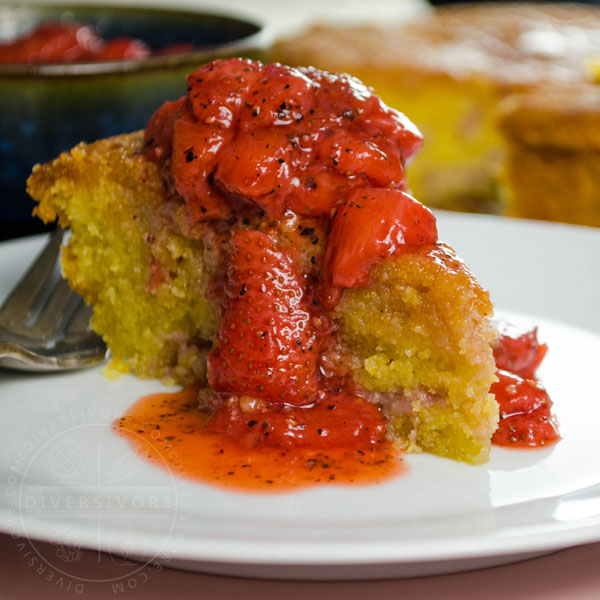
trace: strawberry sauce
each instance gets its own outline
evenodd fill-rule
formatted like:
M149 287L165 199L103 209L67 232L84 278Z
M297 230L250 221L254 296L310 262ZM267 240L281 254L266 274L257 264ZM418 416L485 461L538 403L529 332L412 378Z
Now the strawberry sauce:
M495 445L525 448L537 448L557 442L560 438L557 425L551 413L552 402L545 388L535 377L535 372L547 352L547 346L537 341L537 329L523 331L513 326L501 324L501 333L494 351L494 356L496 361L498 382L491 385L491 391L495 396L500 408L500 420L498 428L493 436L492 441Z
M167 469L181 477L225 488L256 492L280 492L316 485L330 484L363 485L380 483L400 474L404 469L401 456L387 440L368 443L370 426L375 431L383 425L380 418L371 419L350 409L342 402L334 409L328 409L335 401L322 405L321 411L310 409L296 409L295 419L287 412L251 414L245 415L243 422L228 418L231 409L227 406L212 416L198 409L198 386L191 386L179 392L150 395L142 398L129 408L126 415L114 423L114 428L143 456L158 467ZM352 428L339 427L344 421L329 418L321 421L318 412L332 412L341 408L344 417L362 418L358 435L354 437ZM257 444L256 434L268 440L263 424L266 418L270 420L271 442ZM363 414L376 410L374 405L362 406ZM310 420L308 427L301 428L305 416ZM298 444L298 432L307 433ZM306 415L297 414L304 410Z
M316 483L375 483L399 473L401 460L386 438L387 422L379 405L369 402L347 372L328 372L321 362L332 341L336 323L333 311L345 289L367 286L375 264L413 248L438 243L434 214L408 194L404 168L421 145L421 135L403 115L388 107L357 80L347 75L333 75L311 68L298 69L237 59L210 62L187 77L188 96L164 104L149 121L145 135L147 158L156 163L164 183L165 195L183 216L189 235L197 237L218 266L212 276L211 294L222 311L208 359L208 387L195 386L174 394L160 394L141 399L114 427L158 465L165 460L185 476L213 484L247 490L288 489ZM502 381L493 388L500 401L503 420L494 442L516 445L541 445L551 441L548 418L539 425L551 404L538 385L516 385L517 395L527 390L524 402L514 401L513 389ZM531 376L544 354L536 339L504 337L497 348L498 367Z
M190 388L179 394L142 399L116 427L133 442L140 435L156 447L168 429L170 443L183 458L182 472L190 477L244 489L288 488L314 483L372 483L398 473L401 459L386 437L387 422L380 407L369 402L342 377L326 375L319 362L335 328L331 313L344 288L367 286L374 265L411 247L437 243L437 232L433 213L408 194L404 169L421 145L421 135L404 115L388 107L358 80L346 75L334 75L311 68L298 69L231 58L208 63L187 77L188 96L162 105L145 128L146 156L157 165L164 180L166 197L183 209L190 232L209 246L219 265L210 291L223 310L208 358L208 389Z

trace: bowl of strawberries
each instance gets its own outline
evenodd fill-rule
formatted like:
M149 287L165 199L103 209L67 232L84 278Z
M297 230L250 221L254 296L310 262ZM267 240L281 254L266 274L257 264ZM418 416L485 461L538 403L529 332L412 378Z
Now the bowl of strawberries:
M201 11L116 6L0 4L0 184L1 188L0 217L3 227L0 238L30 232L33 223L30 219L32 204L25 192L25 181L34 164L45 161L78 143L143 128L151 115L162 102L179 97L184 93L185 75L210 59L231 56L259 58L271 37L260 22L230 14L214 14Z

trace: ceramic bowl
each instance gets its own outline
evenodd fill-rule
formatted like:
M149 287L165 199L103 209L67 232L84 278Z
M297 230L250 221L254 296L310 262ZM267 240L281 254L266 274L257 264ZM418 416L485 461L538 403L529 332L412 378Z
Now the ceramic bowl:
M25 182L35 163L47 161L78 143L143 128L151 115L166 100L177 98L185 92L185 76L200 65L216 57L238 56L260 58L269 41L268 32L258 23L245 18L187 10L170 10L116 6L66 5L0 5L0 40L5 42L25 33L41 22L49 20L73 21L93 25L105 39L128 35L143 40L154 50L176 43L193 43L196 49L190 52L149 57L145 59L53 64L0 64L0 222L4 230L0 235L4 238L35 228L30 217L33 205L25 192Z

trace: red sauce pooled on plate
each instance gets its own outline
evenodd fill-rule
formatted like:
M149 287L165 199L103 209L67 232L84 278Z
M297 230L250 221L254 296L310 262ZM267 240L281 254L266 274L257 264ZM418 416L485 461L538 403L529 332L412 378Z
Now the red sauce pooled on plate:
M179 392L150 395L140 399L114 425L115 430L126 438L139 454L161 468L168 468L178 476L226 488L258 492L277 492L322 484L347 484L362 485L379 483L400 474L404 468L401 457L390 443L364 431L370 427L376 430L382 426L382 420L372 413L370 419L359 413L372 411L375 407L360 406L357 413L340 403L335 409L328 409L331 403L320 405L320 409L292 409L288 412L262 413L244 416L243 422L229 419L227 405L211 417L198 409L198 386L191 386ZM324 411L332 412L338 409L344 410L344 417L361 418L360 429L355 437L348 428L339 428L343 421L327 418L321 420ZM266 431L263 424L268 419L273 443L264 443ZM305 410L309 427L300 427L307 420L297 412ZM327 428L327 435L317 433L320 427ZM263 438L259 444L254 436ZM329 435L335 438L332 445Z

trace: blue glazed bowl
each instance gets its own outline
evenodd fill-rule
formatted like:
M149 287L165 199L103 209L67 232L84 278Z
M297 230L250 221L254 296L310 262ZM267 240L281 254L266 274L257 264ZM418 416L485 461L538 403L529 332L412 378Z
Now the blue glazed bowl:
M81 141L90 141L143 128L152 114L164 101L177 98L185 92L185 75L212 58L235 56L261 58L270 37L260 24L236 17L189 11L82 5L0 5L0 40L5 41L22 34L41 22L49 20L65 20L94 25L104 38L129 36L143 40L154 50L174 43L192 42L197 50L180 54L154 56L141 60L126 60L61 64L0 64L0 240L40 229L31 218L33 204L25 192L25 182L34 164L47 161Z

